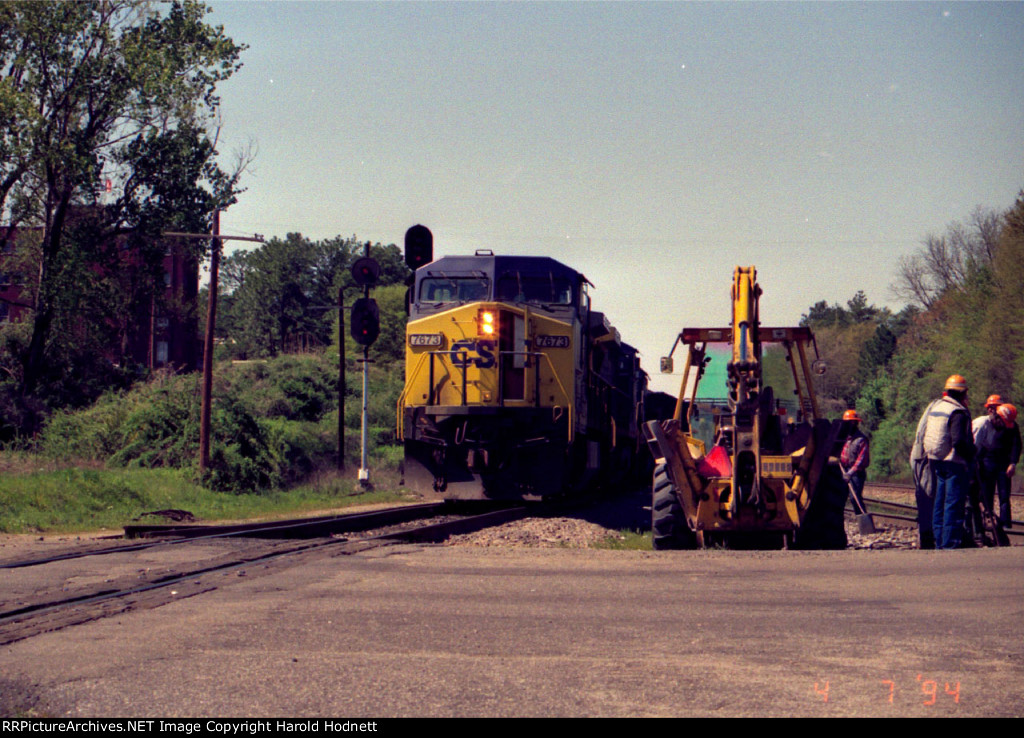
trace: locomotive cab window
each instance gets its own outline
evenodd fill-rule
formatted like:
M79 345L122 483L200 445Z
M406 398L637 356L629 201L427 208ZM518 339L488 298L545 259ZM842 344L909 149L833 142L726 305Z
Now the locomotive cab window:
M502 274L497 280L496 299L502 301L550 305L573 305L573 286L569 279L547 275L524 275L518 272Z
M429 303L460 303L478 301L487 299L489 288L489 280L481 277L431 277L422 279L420 287L420 302Z

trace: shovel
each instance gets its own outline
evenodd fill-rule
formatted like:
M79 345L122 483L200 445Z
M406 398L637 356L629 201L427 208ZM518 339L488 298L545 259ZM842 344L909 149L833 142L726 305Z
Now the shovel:
M860 514L856 515L860 534L864 535L877 533L874 525L872 516L864 509L854 491L852 484L848 482L848 486L855 509L859 509Z

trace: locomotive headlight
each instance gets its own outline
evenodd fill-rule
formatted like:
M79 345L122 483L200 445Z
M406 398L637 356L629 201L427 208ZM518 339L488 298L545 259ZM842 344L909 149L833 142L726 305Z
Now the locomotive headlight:
M490 338L495 336L497 332L497 317L495 312L491 310L480 310L478 313L478 335Z

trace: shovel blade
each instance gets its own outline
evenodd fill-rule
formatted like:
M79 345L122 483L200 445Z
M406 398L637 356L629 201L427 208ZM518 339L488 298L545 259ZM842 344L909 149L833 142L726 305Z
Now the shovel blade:
M862 514L857 516L859 531L862 534L873 534L877 532L873 523L873 517L869 514Z

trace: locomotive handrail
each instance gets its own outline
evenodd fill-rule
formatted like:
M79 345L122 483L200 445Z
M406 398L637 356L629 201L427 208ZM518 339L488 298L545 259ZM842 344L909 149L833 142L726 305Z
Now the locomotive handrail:
M546 360L552 375L563 396L566 400L566 406L568 410L568 437L570 444L574 438L574 423L573 412L574 406L572 398L568 394L560 380L548 354L544 353L537 354Z
M538 359L534 366L534 406L540 408L540 361L542 357L547 363L554 379L562 395L565 399L568 410L568 438L570 443L574 439L573 418L573 403L561 382L548 354L543 352L511 351L498 351L499 363L498 367L499 373L498 381L499 391L498 405L505 408L505 400L501 394L503 363L499 358L503 356L524 356L528 358L533 357Z
M410 388L422 369L422 364L429 358L429 392L426 406L435 406L436 388L434 380L434 356L451 357L453 352L449 350L426 351L421 354L418 362L398 399L397 408L399 415L404 415L403 411L405 404L405 399ZM461 351L457 353L461 360L461 366L456 361L451 361L452 368L459 368L462 379L461 394L461 405L465 406L467 402L467 370L469 366L469 355L467 351ZM404 441L404 420L399 420L399 439ZM442 357L442 366L445 361Z
M427 406L434 406L436 394L436 385L434 379L434 359L435 355L446 355L450 358L456 352L443 351L431 351L426 354L430 356L428 380L429 390ZM459 367L461 376L461 406L467 406L467 371L469 366L468 351L461 351L457 353L461 360L461 366L452 361L452 368ZM452 374L448 372L449 378Z
M503 365L502 356L517 355L537 359L534 375L534 405L540 408L540 358L545 361L565 402L568 412L568 438L571 443L574 437L573 401L560 380L549 355L543 352L498 351L498 407L506 407L505 400L501 394L501 376ZM429 392L427 400L427 406L435 405L434 356L438 355L451 357L452 352L448 350L423 352L399 396L397 403L397 435L399 440L404 440L404 417L405 401L409 391L429 357ZM462 362L460 369L462 380L461 403L464 407L467 403L467 372L469 365L468 352L459 352ZM451 361L452 368L456 368L458 363ZM442 357L442 366L445 361Z
M410 388L417 377L428 354L422 353L419 359L397 400L397 436L399 440L404 440L404 417L405 399Z
M451 351L441 350L439 351L431 351L422 353L417 364L399 396L397 403L397 435L399 440L404 440L404 417L405 399L412 384L417 379L423 364L429 355L429 375L428 384L430 385L427 406L433 406L435 397L434 368L434 355L451 355ZM458 352L463 360L461 369L462 379L462 406L467 405L466 397L467 387L468 352ZM453 367L457 365L453 361Z
M505 364L501 357L514 356L523 356L528 360L532 357L538 358L544 355L540 352L518 351L498 351L498 405L504 407L505 401L503 389L504 385L503 377ZM534 363L534 407L540 407L540 385L539 376L540 360ZM523 400L525 400L525 386L524 389L524 396Z
M604 384L608 389L625 397L630 397L630 393L618 386L604 377L594 373L592 378L594 381L598 381Z

